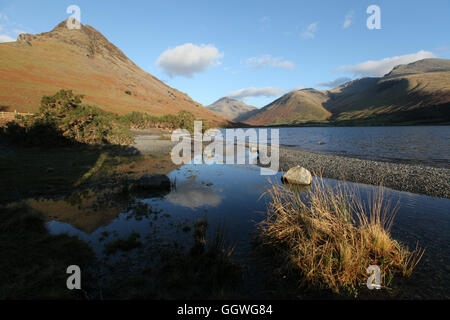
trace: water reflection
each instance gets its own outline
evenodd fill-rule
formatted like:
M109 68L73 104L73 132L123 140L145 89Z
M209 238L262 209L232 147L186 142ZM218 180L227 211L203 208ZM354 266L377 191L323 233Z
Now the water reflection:
M30 205L50 215L49 229L53 234L68 233L77 236L90 243L99 257L104 256L104 247L120 238L126 238L135 233L140 235L140 241L152 244L157 238L161 241L187 243L191 237L190 233L186 232L193 223L201 219L207 219L209 226L206 237L212 239L215 231L221 225L226 227L224 233L225 241L235 247L234 256L237 261L245 266L249 277L256 277L260 266L253 260L254 254L251 244L256 232L256 224L264 219L266 210L266 199L263 195L270 181L267 177L260 176L260 169L254 165L198 165L190 164L170 172L168 176L174 186L170 193L156 197L144 193L120 198L117 192L87 193L82 197L74 197L64 200L29 201ZM416 295L425 298L450 296L450 271L448 266L450 261L450 200L388 190L385 195L395 203L399 201L400 207L395 219L392 233L395 238L413 248L417 243L426 248L426 252L405 295L409 297ZM368 199L377 187L348 183L350 187L357 188L363 199ZM304 193L310 191L310 187L292 187L292 191ZM325 179L326 182L336 187L341 183L337 180ZM272 182L278 182L281 178L281 173L272 178ZM149 255L142 255L146 260Z
M87 191L78 192L65 199L31 199L25 202L32 208L47 215L49 220L65 223L87 234L91 234L100 228L109 225L123 210L123 206L120 206L117 201L111 202L107 201L104 197L108 192L95 192L92 190L85 190Z
M190 180L184 181L176 184L176 188L170 193L165 197L169 202L175 205L186 207L192 209L194 209L206 206L207 207L217 207L222 200L222 196L212 189L206 183L201 184L195 178Z

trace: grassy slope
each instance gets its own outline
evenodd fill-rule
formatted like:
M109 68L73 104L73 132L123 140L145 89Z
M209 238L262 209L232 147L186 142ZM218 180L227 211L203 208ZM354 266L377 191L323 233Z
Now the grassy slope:
M86 95L86 102L97 106L103 109L123 114L131 111L144 111L155 115L172 114L184 110L194 113L197 117L219 122L224 121L221 117L208 110L191 99L186 95L166 85L138 67L96 30L88 26L83 26L82 30L68 30L61 24L51 32L33 36L29 42L23 41L0 44L0 106L3 111L10 111L33 112L37 110L42 95L49 95L61 89L72 89L76 92ZM89 49L93 42L95 49Z
M300 122L312 120L327 120L331 115L327 110L323 108L322 104L326 101L327 97L323 92L311 89L306 89L289 93L265 107L245 120L248 123L253 125L278 124L282 124Z

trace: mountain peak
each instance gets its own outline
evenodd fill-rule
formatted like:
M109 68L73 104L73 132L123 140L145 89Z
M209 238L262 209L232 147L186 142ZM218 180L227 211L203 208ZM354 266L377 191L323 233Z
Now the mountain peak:
M233 120L240 121L247 115L253 111L257 109L257 108L248 105L241 101L227 97L223 97L215 102L209 106L207 106L208 109L213 111L225 117L229 118Z
M57 29L67 29L72 30L75 28L76 24L79 24L82 29L84 26L82 23L77 20L73 18L69 18L65 20L64 20L57 25L51 32ZM72 25L75 27L71 29L69 26L70 26Z
M215 102L214 101L213 105L219 103L231 103L238 102L240 101L229 97L223 97L221 98Z
M85 103L94 105L106 110L122 114L134 111L146 112L153 115L175 114L183 110L193 113L196 117L219 123L225 120L193 100L187 95L165 84L155 77L140 68L124 55L124 53L104 37L101 32L88 25L80 25L80 29L71 29L66 20L56 25L51 31L37 34L21 34L16 42L0 44L0 69L6 77L11 76L14 80L0 98L0 105L6 106L6 110L16 110L20 112L36 112L42 96L62 89L71 89L77 93L85 95Z
M25 44L32 46L33 42L38 41L56 41L64 43L68 45L75 46L91 58L99 56L106 58L113 58L121 60L125 62L131 62L124 54L124 53L110 42L96 29L88 25L79 24L80 28L69 28L71 24L75 26L74 20L70 18L61 22L49 32L46 32L34 35L30 34L20 34L18 37L18 43Z

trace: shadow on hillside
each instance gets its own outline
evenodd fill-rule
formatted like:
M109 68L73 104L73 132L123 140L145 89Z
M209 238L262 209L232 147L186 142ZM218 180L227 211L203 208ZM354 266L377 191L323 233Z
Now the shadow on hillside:
M404 78L394 78L380 81L380 78L365 78L354 81L345 87L338 93L330 93L330 99L322 105L333 113L339 112L329 119L337 125L383 125L406 124L429 124L448 123L450 120L448 105L440 94L425 94L410 88L408 80ZM340 114L348 112L348 116L340 117Z
M330 99L323 104L324 107L334 113L337 111L341 113L342 112L355 111L359 110L363 111L368 109L375 108L387 105L405 105L405 97L408 101L408 81L405 79L397 79L381 82L379 78L363 78L355 81L343 88L337 93L330 93Z

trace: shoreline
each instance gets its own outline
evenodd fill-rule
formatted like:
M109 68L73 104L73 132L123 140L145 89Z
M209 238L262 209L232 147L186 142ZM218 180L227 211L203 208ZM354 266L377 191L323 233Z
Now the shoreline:
M449 169L410 164L377 161L340 156L313 152L285 146L279 146L280 164L279 171L284 172L297 165L304 167L313 173L313 175L321 175L325 178L344 180L351 182L379 186L381 182L384 187L400 191L408 192L442 198L450 198L450 171ZM135 148L144 154L148 153L169 154L176 143L165 140L159 140L155 137L147 136L138 136L136 140Z
M419 165L377 161L353 158L312 152L289 147L280 146L280 171L285 171L297 165L303 166L312 172L318 174L320 173L324 178L328 178L372 185L379 185L381 181L383 186L391 189L442 198L450 198L450 170L443 168L438 168Z
M330 123L314 123L292 124L284 124L262 125L254 125L243 123L239 123L235 126L231 126L231 128L292 128L325 127L359 127L363 128L368 127L405 127L409 126L414 127L418 127L425 126L423 127L436 126L450 126L450 122L423 122L411 123L407 122L393 123L360 123L362 122L354 123L346 123L332 122Z

